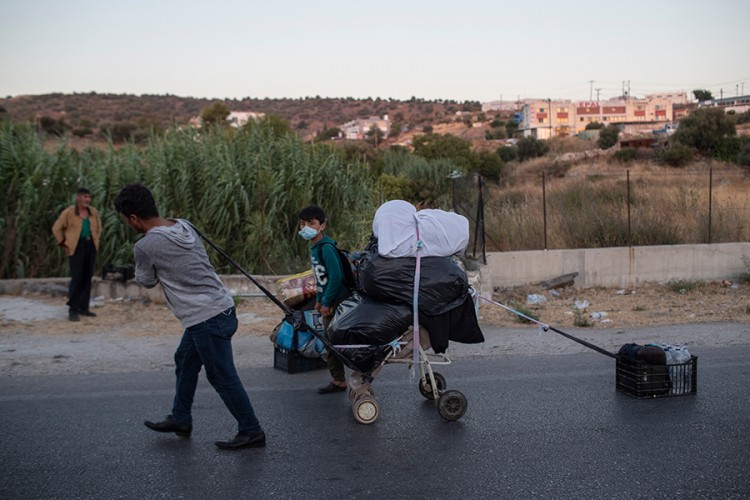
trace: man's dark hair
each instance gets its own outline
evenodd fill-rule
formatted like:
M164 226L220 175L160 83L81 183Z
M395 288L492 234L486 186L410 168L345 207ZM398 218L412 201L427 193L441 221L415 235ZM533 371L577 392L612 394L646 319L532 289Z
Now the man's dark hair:
M77 196L78 195L82 195L86 194L90 195L91 193L91 192L88 188L84 187L78 187L76 191Z
M302 209L299 214L298 219L304 221L318 220L321 224L325 223L325 212L321 208L314 205L311 205Z
M142 219L149 219L159 217L159 215L153 195L148 188L141 184L131 184L124 187L116 197L114 201L115 210L125 216L135 215Z

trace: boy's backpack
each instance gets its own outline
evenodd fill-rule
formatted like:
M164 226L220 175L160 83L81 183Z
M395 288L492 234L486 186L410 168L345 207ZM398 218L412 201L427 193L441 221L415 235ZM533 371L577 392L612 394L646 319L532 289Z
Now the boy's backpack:
M354 265L351 260L347 251L340 249L334 244L326 241L319 249L318 261L322 263L322 246L327 244L333 246L340 260L343 271L343 284L351 291L357 290L358 288Z

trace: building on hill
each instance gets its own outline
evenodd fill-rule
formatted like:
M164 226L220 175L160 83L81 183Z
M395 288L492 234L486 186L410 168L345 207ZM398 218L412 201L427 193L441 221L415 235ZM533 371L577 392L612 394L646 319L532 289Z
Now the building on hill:
M265 113L245 111L230 111L230 112L226 119L227 124L235 128L240 128L247 124L250 120L259 121L265 117ZM189 121L190 125L196 128L201 128L202 124L202 118L199 116L192 116Z
M750 110L750 95L743 96L740 96L723 98L704 101L698 104L701 107L720 107L726 112L733 112L739 114Z
M353 120L344 124L340 127L344 138L347 139L364 139L369 131L374 127L376 127L380 129L386 137L389 135L391 128L391 124L388 115L384 115L382 119L376 116L371 117L367 119L359 119Z
M521 100L515 101L506 101L501 100L497 101L490 101L481 103L481 108L482 112L501 111L512 112L519 111L522 107L526 100L522 101Z
M643 98L621 98L602 101L576 101L543 99L524 103L522 111L523 118L519 127L523 132L524 136L545 139L558 136L566 136L580 133L591 123L599 123L603 125L616 124L629 133L650 133L653 129L662 128L664 124L673 122L675 104L683 105L688 101L685 94L673 93L669 94L650 95Z
M230 111L229 115L228 115L226 120L232 127L237 128L241 128L251 120L258 121L265 117L265 113L259 113L247 111Z

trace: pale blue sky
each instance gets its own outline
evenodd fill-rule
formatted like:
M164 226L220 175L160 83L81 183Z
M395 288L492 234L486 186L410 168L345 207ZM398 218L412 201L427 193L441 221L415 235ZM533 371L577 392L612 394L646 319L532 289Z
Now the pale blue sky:
M324 96L328 97L435 98L484 101L525 97L586 99L599 88L602 99L619 95L628 79L632 95L701 88L734 96L738 90L750 95L750 0L631 0L627 2L579 0L494 1L388 0L353 1L231 0L181 1L143 0L1 0L0 5L0 96L57 92L157 94L215 98Z

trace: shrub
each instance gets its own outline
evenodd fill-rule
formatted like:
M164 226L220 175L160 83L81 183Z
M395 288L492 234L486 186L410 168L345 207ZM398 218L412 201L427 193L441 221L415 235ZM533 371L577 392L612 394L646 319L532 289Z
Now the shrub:
M685 294L691 291L699 288L703 286L703 282L688 280L673 280L667 283L667 285L670 290L677 293Z
M750 167L750 139L743 137L740 142L740 146L739 151L736 158L736 163L741 166Z
M673 137L675 141L693 148L702 154L713 154L717 149L724 138L736 135L736 131L733 119L727 116L722 109L714 108L699 108L681 120L678 128Z
M517 159L522 162L532 158L543 156L549 151L549 146L544 142L532 137L526 137L519 140L516 145Z
M535 312L524 306L514 302L509 302L509 307L517 312L522 314L533 320L538 321L540 316ZM522 323L534 323L531 320L523 317L510 311L506 311L512 315L517 322Z
M740 274L738 278L741 283L750 283L750 257L746 256L743 256L742 259L743 262L746 267L745 271Z
M683 144L675 143L664 149L660 154L660 161L673 167L683 167L691 161L693 157L693 152L691 148Z
M623 148L613 154L613 160L625 163L632 161L636 158L636 150L633 148Z
M586 125L585 130L597 130L604 129L605 127L604 123L598 122L591 122Z
M87 127L80 127L72 130L72 134L77 137L84 137L93 134L93 130L91 128Z
M505 163L515 160L517 156L517 148L510 146L504 146L497 149L496 152Z
M600 149L608 149L616 144L618 140L620 130L618 126L613 124L610 124L605 128L601 130L598 141L598 145Z

